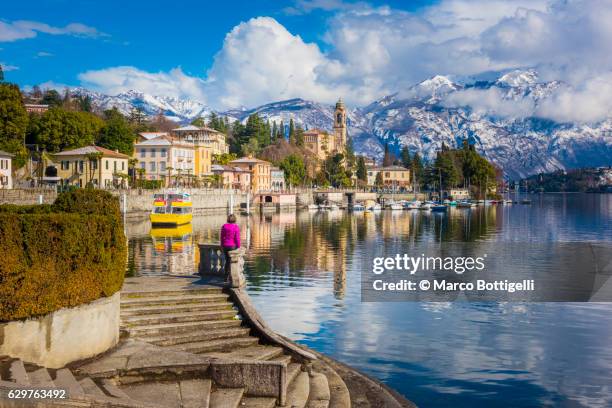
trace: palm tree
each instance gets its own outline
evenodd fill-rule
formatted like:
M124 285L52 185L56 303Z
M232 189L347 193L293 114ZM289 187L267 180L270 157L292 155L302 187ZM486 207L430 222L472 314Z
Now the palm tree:
M132 177L132 186L136 185L135 184L135 179L136 173L135 169L138 162L138 159L136 158L131 158L129 159L128 160L128 169L132 170L131 171Z
M94 175L94 171L99 168L101 164L100 161L103 156L103 152L91 152L86 155L87 159L87 166L89 175L89 179L85 184L89 186L93 186L92 182Z

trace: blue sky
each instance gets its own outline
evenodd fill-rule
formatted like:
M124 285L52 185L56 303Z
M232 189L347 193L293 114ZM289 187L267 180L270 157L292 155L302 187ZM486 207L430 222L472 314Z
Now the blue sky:
M112 0L102 3L93 1L44 0L32 7L30 2L9 1L3 4L0 14L0 21L9 22L24 20L39 22L59 28L77 22L96 29L101 35L90 37L39 33L33 38L0 43L0 62L19 68L7 74L11 80L22 85L31 85L52 81L59 84L79 85L77 75L82 72L120 65L134 66L147 71L167 71L178 66L191 75L203 75L212 64L214 55L222 48L225 35L236 25L251 18L261 16L272 16L292 32L298 34L307 42L317 42L324 50L326 45L322 38L327 20L334 10L315 9L310 12L296 13L289 9L297 6L295 1L177 1L175 7L169 6L167 1L122 1ZM408 1L372 2L413 10L432 1Z
M362 106L389 94L409 95L414 84L437 75L445 75L452 79L469 77L484 72L536 68L539 81L561 80L565 85L554 92L549 116L557 119L578 114L598 118L612 116L612 5L609 0L388 0L177 1L90 1L49 0L33 2L5 1L0 12L0 62L5 69L7 79L23 86L38 84L48 87L81 86L113 95L132 89L145 93L198 100L218 109L256 106L264 103L298 97L332 104L341 95L351 106ZM454 103L475 105L498 114L528 114L532 106L509 103L496 94L477 95L473 93L455 96Z

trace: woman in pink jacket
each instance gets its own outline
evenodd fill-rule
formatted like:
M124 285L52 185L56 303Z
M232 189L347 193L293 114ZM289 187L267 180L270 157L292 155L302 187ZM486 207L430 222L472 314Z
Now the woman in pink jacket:
M236 249L240 248L241 243L240 238L240 229L236 222L236 218L234 214L230 214L227 218L227 223L222 226L220 236L220 243L222 248L225 255L225 270L226 274L229 274L230 268L230 258L228 252Z

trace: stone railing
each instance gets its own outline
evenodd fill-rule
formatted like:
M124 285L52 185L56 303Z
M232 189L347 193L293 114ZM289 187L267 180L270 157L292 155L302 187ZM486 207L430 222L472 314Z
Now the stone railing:
M207 276L213 276L224 277L229 287L238 288L245 286L246 283L243 272L244 264L244 248L239 248L228 252L230 260L230 264L226 265L225 253L220 245L208 244L199 244L200 257L199 270L199 274L204 277Z

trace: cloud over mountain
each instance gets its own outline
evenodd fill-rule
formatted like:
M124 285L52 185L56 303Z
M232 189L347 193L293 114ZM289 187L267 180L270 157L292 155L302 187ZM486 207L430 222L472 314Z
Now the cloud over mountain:
M146 92L196 98L213 107L223 109L262 104L270 101L300 97L330 103L341 95L352 105L362 105L384 96L409 89L414 84L439 73L461 78L484 72L535 66L543 79L563 82L551 104L534 107L529 100L516 99L512 102L502 99L497 91L471 90L453 96L452 104L470 104L476 109L504 115L526 116L531 112L559 121L575 121L579 114L584 121L599 120L608 115L612 106L608 91L612 85L612 25L612 2L602 0L445 0L413 12L373 6L366 3L322 0L311 1L299 0L293 8L293 13L307 13L317 8L332 13L324 35L325 48L305 41L271 17L259 17L240 23L228 33L209 70L195 76L184 73L179 67L167 72L150 73L133 67L117 67L83 73L80 77L84 84L108 93L137 89ZM580 100L584 109L572 109L571 100Z

